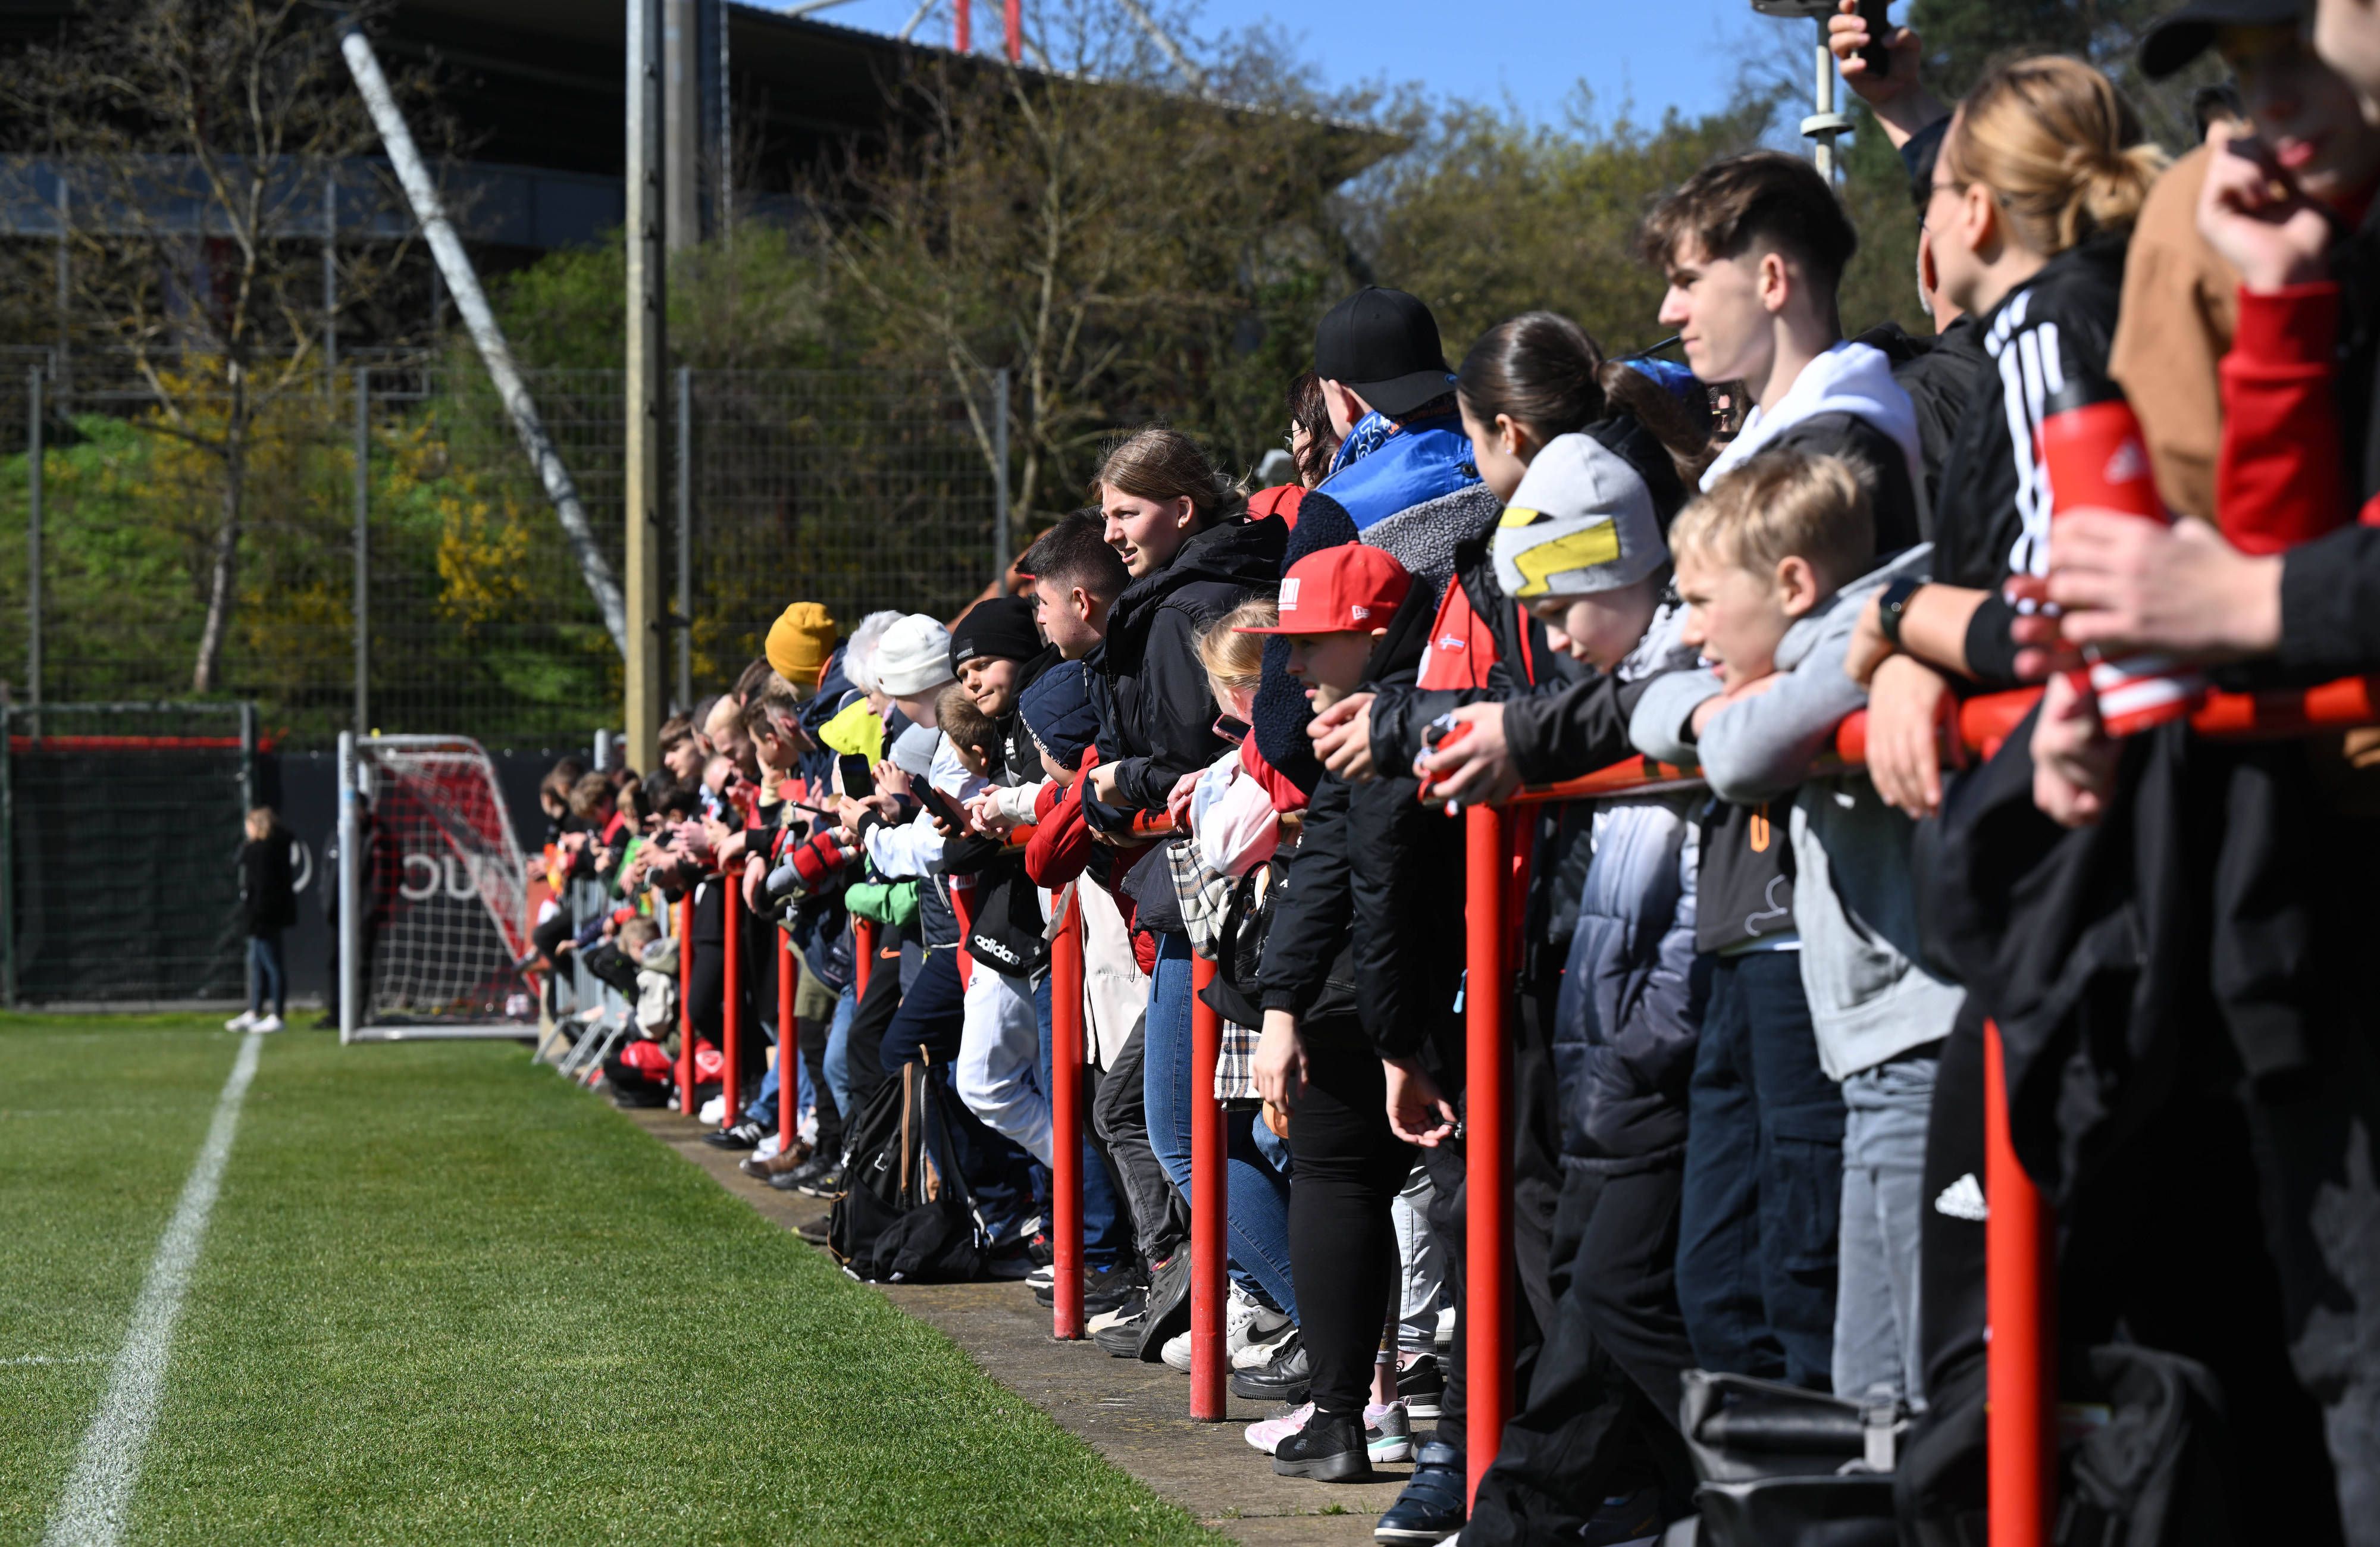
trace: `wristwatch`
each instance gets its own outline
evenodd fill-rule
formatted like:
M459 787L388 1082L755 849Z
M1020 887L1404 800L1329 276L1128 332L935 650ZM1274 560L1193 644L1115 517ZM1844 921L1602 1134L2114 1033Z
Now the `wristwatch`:
M1912 596L1929 582L1922 577L1904 577L1890 583L1884 591L1879 601L1878 619L1881 632L1888 643L1897 651L1901 648L1900 631L1906 606Z

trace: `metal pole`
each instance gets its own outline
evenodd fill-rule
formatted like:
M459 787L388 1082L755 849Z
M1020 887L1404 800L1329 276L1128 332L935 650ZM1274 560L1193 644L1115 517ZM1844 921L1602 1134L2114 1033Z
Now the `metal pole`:
M641 767L657 767L663 693L661 653L660 525L663 518L664 444L661 437L665 363L663 229L666 216L663 130L663 0L628 0L626 195L627 283L625 503L625 728L628 760Z
M675 912L679 973L679 1027L681 1048L676 1069L680 1114L690 1121L697 1116L693 1096L695 1082L694 1035L690 1011L693 973L693 930L694 888L690 886L679 900Z
M2056 1372L2053 1299L2048 1290L2053 1235L2051 1212L2013 1151L2002 1042L1997 1025L1985 1024L1985 1116L1986 1228L1988 1529L1989 1547L2042 1547L2055 1512Z
M662 0L662 182L665 210L663 224L666 250L674 253L697 247L703 234L699 165L702 116L699 0ZM632 74L630 91L637 89Z
M572 478L544 428L472 267L366 37L351 23L343 33L341 48L455 303L563 528L584 582L594 598L615 645L625 657L631 654L625 599L619 580L597 540Z
M613 737L609 728L598 728L594 734L592 745L592 769L599 773L610 771L613 748Z
M776 946L777 994L776 1072L779 1084L778 1111L778 1137L781 1154L791 1150L797 1138L800 1054L798 1027L795 1010L799 967L789 932L781 927L770 930Z
M71 292L70 234L70 188L61 173L58 179L58 234L55 258L55 274L58 365L62 377L67 369L67 353L70 342Z
M1085 1335L1083 1296L1083 1153L1081 1098L1085 1045L1083 929L1077 891L1069 891L1050 950L1051 1051L1051 1179L1053 1271L1053 1337L1077 1341Z
M739 1064L742 1027L742 973L744 918L740 874L730 872L721 875L722 927L722 1130L733 1128L741 1118L741 1097Z
M872 920L854 919L852 922L854 951L854 982L856 994L861 998L865 997L875 963L877 945L878 925Z
M1021 14L1021 0L1003 0L1003 50L1006 60L1012 66L1021 65L1023 53L1023 38Z
M322 257L323 323L324 377L326 398L334 394L337 363L337 317L338 297L336 264L336 243L338 232L337 188L334 175L325 173L323 184L322 241Z
M995 586L1004 595L1011 564L1011 513L1009 507L1010 414L1011 372L1004 367L994 373L995 392L993 432L993 471L996 509L994 525Z
M13 709L0 704L0 988L5 988L5 1001L9 1009L18 1008L18 920L15 883L13 749Z
M362 935L360 875L362 832L358 799L358 733L349 731L339 734L337 751L338 808L337 827L340 859L337 878L339 978L336 987L341 1043L351 1042L361 1020L360 943Z
M1828 44L1827 21L1822 18L1817 20L1818 36L1815 51L1815 110L1817 116L1823 118L1833 115L1835 74L1833 58ZM1833 136L1823 134L1816 139L1814 157L1816 168L1822 177L1831 183L1834 174L1835 155Z
M1224 1297L1228 1198L1223 1112L1215 1096L1215 1078L1220 1054L1221 1024L1220 1014L1199 994L1216 974L1215 963L1194 956L1192 966L1191 1160L1192 1163L1191 1351L1190 1418L1198 1421L1220 1421L1227 1417L1226 1388L1228 1349Z
M258 805L255 761L257 751L257 712L253 700L242 700L238 707L241 761L240 766L240 786L243 814Z
M675 668L675 705L682 711L690 711L694 702L691 639L692 619L693 420L690 368L680 367L676 375L676 449L677 455L674 548L675 570L674 636Z
M1504 812L1477 805L1466 811L1465 1127L1466 1204L1464 1332L1467 1366L1467 1495L1473 1495L1500 1448L1511 1401L1512 1179L1510 1172L1509 1070L1506 1042L1505 918L1510 860Z
M37 708L42 702L43 676L43 568L42 547L44 511L44 402L42 372L37 365L28 372L27 467L28 485L27 573L28 661L27 701Z
M353 558L352 650L353 733L359 737L369 733L370 604L370 372L359 366L355 372L355 414L353 431L352 543Z

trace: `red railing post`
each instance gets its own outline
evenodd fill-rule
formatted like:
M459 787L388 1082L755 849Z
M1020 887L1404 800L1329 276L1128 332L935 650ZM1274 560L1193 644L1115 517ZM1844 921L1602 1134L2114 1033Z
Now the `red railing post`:
M1511 1406L1512 1182L1510 1172L1509 1064L1506 1034L1506 914L1512 866L1504 811L1475 805L1466 811L1465 1132L1464 1143L1466 1200L1464 1343L1467 1403L1467 1494L1472 1495L1496 1456Z
M796 1140L798 1123L797 1101L800 1051L795 1010L799 965L788 933L783 928L772 928L776 947L777 984L777 1054L779 1150L788 1151Z
M1083 934L1079 903L1070 892L1050 946L1050 970L1051 1043L1050 1059L1052 1237L1053 1256L1053 1338L1074 1341L1084 1336L1082 1117L1080 1101L1085 1054Z
M1988 1547L2041 1547L2047 1541L2055 1499L2056 1375L2051 1212L2016 1156L2011 1139L2003 1050L1997 1025L1985 1024L1985 1094L1987 1289Z
M864 997L869 982L877 948L877 924L873 921L854 917L851 921L854 958L854 983L856 994Z
M716 878L722 890L722 1129L733 1127L741 1117L740 1087L738 1062L741 1025L742 898L740 874L729 873Z
M678 951L681 1053L676 1068L680 1114L692 1119L696 1115L693 1092L695 1084L694 1033L691 1017L691 993L693 976L693 951L692 932L694 909L693 894L690 888L678 901L675 913Z
M955 0L953 10L953 51L963 55L972 51L971 17L972 0Z
M1021 0L1004 0L1003 10L1004 54L1010 65L1021 64L1023 44L1021 13Z
M1225 1297L1227 1194L1223 1115L1215 1094L1215 1077L1220 1054L1220 1016L1197 994L1215 976L1215 963L1194 956L1192 975L1191 1126L1192 1204L1191 1279L1191 1416L1194 1420L1220 1421L1226 1417Z

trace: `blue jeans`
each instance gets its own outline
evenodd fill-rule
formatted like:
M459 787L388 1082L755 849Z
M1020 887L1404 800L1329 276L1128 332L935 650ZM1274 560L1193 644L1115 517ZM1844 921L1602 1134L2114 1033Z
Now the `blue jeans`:
M1151 1147L1185 1200L1191 1196L1191 953L1186 933L1160 933L1145 1024L1145 1099ZM1225 1115L1227 1208L1234 1277L1259 1289L1293 1320L1296 1310L1288 1239L1288 1180L1262 1153L1254 1137L1255 1113L1234 1112Z
M824 1078L846 1126L856 1121L856 1115L851 1104L853 1093L848 1066L848 1048L849 1033L857 1001L856 989L846 987L839 995L832 1021L823 1063Z
M1706 1370L1783 1380L1815 1390L1831 1388L1845 1115L1841 1090L1821 1069L1795 951L1758 951L1717 959L1689 1090L1689 1124L1682 1196L1676 1288L1696 1361Z
M1084 1260L1091 1266L1103 1272L1134 1260L1135 1250L1131 1219L1117 1196L1102 1153L1093 1145L1090 1133L1088 1082L1077 1107L1082 1129L1082 1174ZM1043 1093L1054 1090L1050 979L1044 974L1033 994L1039 1032L1038 1068Z
M250 1015L260 1015L269 999L273 1016L279 1017L285 1013L285 974L284 967L281 932L278 929L249 936L249 1008Z
M800 1053L798 1033L789 1040L777 1035L777 1029L764 1021L763 1029L771 1033L779 1055L767 1070L759 1091L745 1112L746 1119L772 1130L777 1127L779 1076L789 1059L795 1068L796 1082L795 1111L797 1116L814 1103L808 1075Z

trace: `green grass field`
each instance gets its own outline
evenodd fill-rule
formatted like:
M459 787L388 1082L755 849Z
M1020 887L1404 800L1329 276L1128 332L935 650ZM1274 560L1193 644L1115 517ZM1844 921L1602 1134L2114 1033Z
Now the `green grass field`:
M343 1049L325 1032L267 1039L183 1312L124 1538L127 1542L1165 1542L1209 1540L1193 1523L977 1370L956 1347L737 1202L609 1108L530 1064L514 1044L408 1044ZM200 1149L239 1040L188 1017L0 1019L0 1542L42 1540L102 1395L152 1255Z

